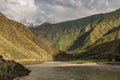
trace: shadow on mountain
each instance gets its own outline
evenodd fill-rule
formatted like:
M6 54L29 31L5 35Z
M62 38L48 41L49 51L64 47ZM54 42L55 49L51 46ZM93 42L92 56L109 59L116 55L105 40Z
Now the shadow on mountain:
M116 27L115 27L107 32L104 36L108 35L118 30L120 30L120 26Z
M59 61L64 61L75 60L84 59L82 60L86 59L91 60L92 58L92 60L107 61L114 61L112 60L116 61L120 61L120 39L112 41L111 41L96 45L94 45L88 48L86 52L76 54L76 55L69 54L64 51L59 50L58 53L57 52L55 56L54 54L54 60Z
M104 43L98 45L94 45L89 48L88 48L86 52L80 53L76 55L75 54L75 58L82 59L88 59L103 60L110 60L110 61L114 59L115 60L117 60L117 57L119 60L120 56L120 39L116 40Z
M115 50L115 52L117 56L115 59L118 61L120 61L120 43Z
M69 54L64 51L59 50L56 54L56 55L53 56L54 60L57 61L68 61L73 59L73 55L71 54Z
M70 51L71 51L76 49L80 47L84 44L84 42L88 36L92 31L94 29L92 29L89 31L84 33L84 34L77 38L78 39L74 41L72 46L67 50Z

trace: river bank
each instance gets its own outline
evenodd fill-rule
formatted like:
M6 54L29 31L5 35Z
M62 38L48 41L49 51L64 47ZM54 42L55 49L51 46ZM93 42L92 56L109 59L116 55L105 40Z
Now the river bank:
M102 64L98 64L94 62L89 62L80 64L71 62L72 61L52 61L50 62L45 62L40 64L30 65L26 65L26 67L82 67L93 68L106 69L116 70L120 70L120 66L116 65L112 65Z
M5 60L1 58L0 63L0 80L13 80L14 78L28 75L30 72L30 70L26 68L22 65L12 60Z
M119 78L120 70L120 66L103 65L102 65L95 63L86 63L80 64L72 63L69 61L53 61L51 62L46 62L39 64L29 65L25 65L25 67L32 71L31 72L28 76L16 78L15 80L119 80L120 76Z

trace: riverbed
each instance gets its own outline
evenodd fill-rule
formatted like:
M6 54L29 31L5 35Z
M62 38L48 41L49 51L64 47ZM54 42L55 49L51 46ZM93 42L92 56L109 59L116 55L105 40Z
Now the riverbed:
M25 66L32 71L31 72L28 76L17 78L14 80L120 80L120 66L116 66L104 65L99 65L95 63L91 63L79 64L72 63L67 61L63 62L54 61L52 62L46 62L41 64L29 65Z

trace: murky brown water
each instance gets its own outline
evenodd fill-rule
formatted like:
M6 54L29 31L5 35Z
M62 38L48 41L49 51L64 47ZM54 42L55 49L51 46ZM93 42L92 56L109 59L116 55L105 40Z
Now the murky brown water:
M29 76L23 77L15 80L120 80L120 70L114 70L97 68L83 67L85 66L77 67L45 67L33 66L29 66L31 67L27 67L32 71Z

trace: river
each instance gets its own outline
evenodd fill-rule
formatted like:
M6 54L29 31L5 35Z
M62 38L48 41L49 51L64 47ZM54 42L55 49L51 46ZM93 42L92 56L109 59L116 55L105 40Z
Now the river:
M26 67L31 70L31 73L27 76L14 79L17 80L120 80L120 67L118 66L112 66L102 65L98 65L95 63L78 64L74 64L69 62L44 62L46 63L31 65L27 65Z

